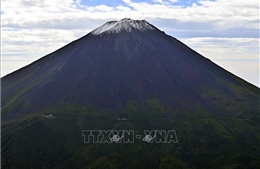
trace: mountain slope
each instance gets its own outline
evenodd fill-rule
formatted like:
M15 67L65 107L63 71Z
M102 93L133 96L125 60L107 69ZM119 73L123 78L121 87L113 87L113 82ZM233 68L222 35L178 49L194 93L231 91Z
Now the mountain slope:
M166 34L146 21L142 20L126 19L108 22L94 30L85 36L38 60L29 65L2 78L2 168L150 168L217 168L260 168L259 152L260 148L259 88L248 83L213 63L176 39ZM147 143L141 140L137 140L132 144L86 144L82 135L82 130L132 130L143 137L144 130L175 130L178 138L178 143L165 144Z
M99 108L111 109L117 114L121 112L121 107L124 107L129 100L141 105L149 98L158 97L165 105L168 109L178 109L193 110L196 106L200 105L212 111L222 111L239 114L242 111L255 106L258 99L259 89L238 78L226 71L192 50L177 40L165 34L145 21L134 21L129 19L125 19L114 23L109 22L85 36L25 67L18 71L6 76L2 80L2 98L4 118L7 113L6 119L15 114L30 114L52 105L59 103L70 103L84 105L88 105L92 104Z

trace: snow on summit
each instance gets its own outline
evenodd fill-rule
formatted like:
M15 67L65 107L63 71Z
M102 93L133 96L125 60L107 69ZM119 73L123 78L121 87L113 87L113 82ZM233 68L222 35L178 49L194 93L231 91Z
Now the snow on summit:
M108 33L118 33L123 30L127 30L125 31L130 32L134 29L142 31L149 30L154 30L155 28L155 27L147 22L148 21L142 20L134 20L127 18L126 18L119 21L112 21L108 22L97 28L92 31L91 34L98 35L99 35L105 32Z

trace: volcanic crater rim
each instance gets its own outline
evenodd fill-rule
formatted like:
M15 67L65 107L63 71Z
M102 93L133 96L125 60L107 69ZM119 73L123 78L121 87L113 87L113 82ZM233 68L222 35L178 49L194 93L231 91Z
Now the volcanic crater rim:
M95 29L90 33L93 35L99 35L105 33L109 33L107 34L114 33L118 33L124 30L128 32L130 32L135 29L136 30L143 31L150 30L154 30L155 28L155 27L145 20L134 20L129 18L125 18L118 21L111 21L107 22L101 26Z

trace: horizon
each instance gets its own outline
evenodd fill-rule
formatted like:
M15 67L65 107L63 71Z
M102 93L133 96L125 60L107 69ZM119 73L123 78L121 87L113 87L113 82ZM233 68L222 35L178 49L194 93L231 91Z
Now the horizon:
M34 1L30 2L23 0L15 1L2 1L1 18L2 16L2 49L1 53L2 57L2 66L1 77L2 77L27 65L79 38L85 35L94 29L111 20L119 20L125 18L129 18L141 20L145 20L167 34L176 38L187 45L194 50L223 68L252 84L259 87L259 22L258 9L259 3L255 1L246 3L233 0L229 4L222 0L212 1L203 0L199 1L192 0L187 2L172 0L135 1L127 0L115 0L110 2L90 0L82 0L72 1L59 0L51 2L46 0L40 2Z

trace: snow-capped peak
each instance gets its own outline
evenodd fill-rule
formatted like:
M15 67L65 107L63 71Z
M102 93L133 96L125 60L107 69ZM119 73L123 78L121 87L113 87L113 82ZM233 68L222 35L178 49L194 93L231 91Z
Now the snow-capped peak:
M148 21L142 20L134 20L127 18L126 18L119 21L112 21L108 22L97 28L92 31L91 34L98 35L99 35L105 32L108 33L117 33L123 30L130 32L134 29L142 31L149 30L154 30L155 28L155 27L147 22Z

